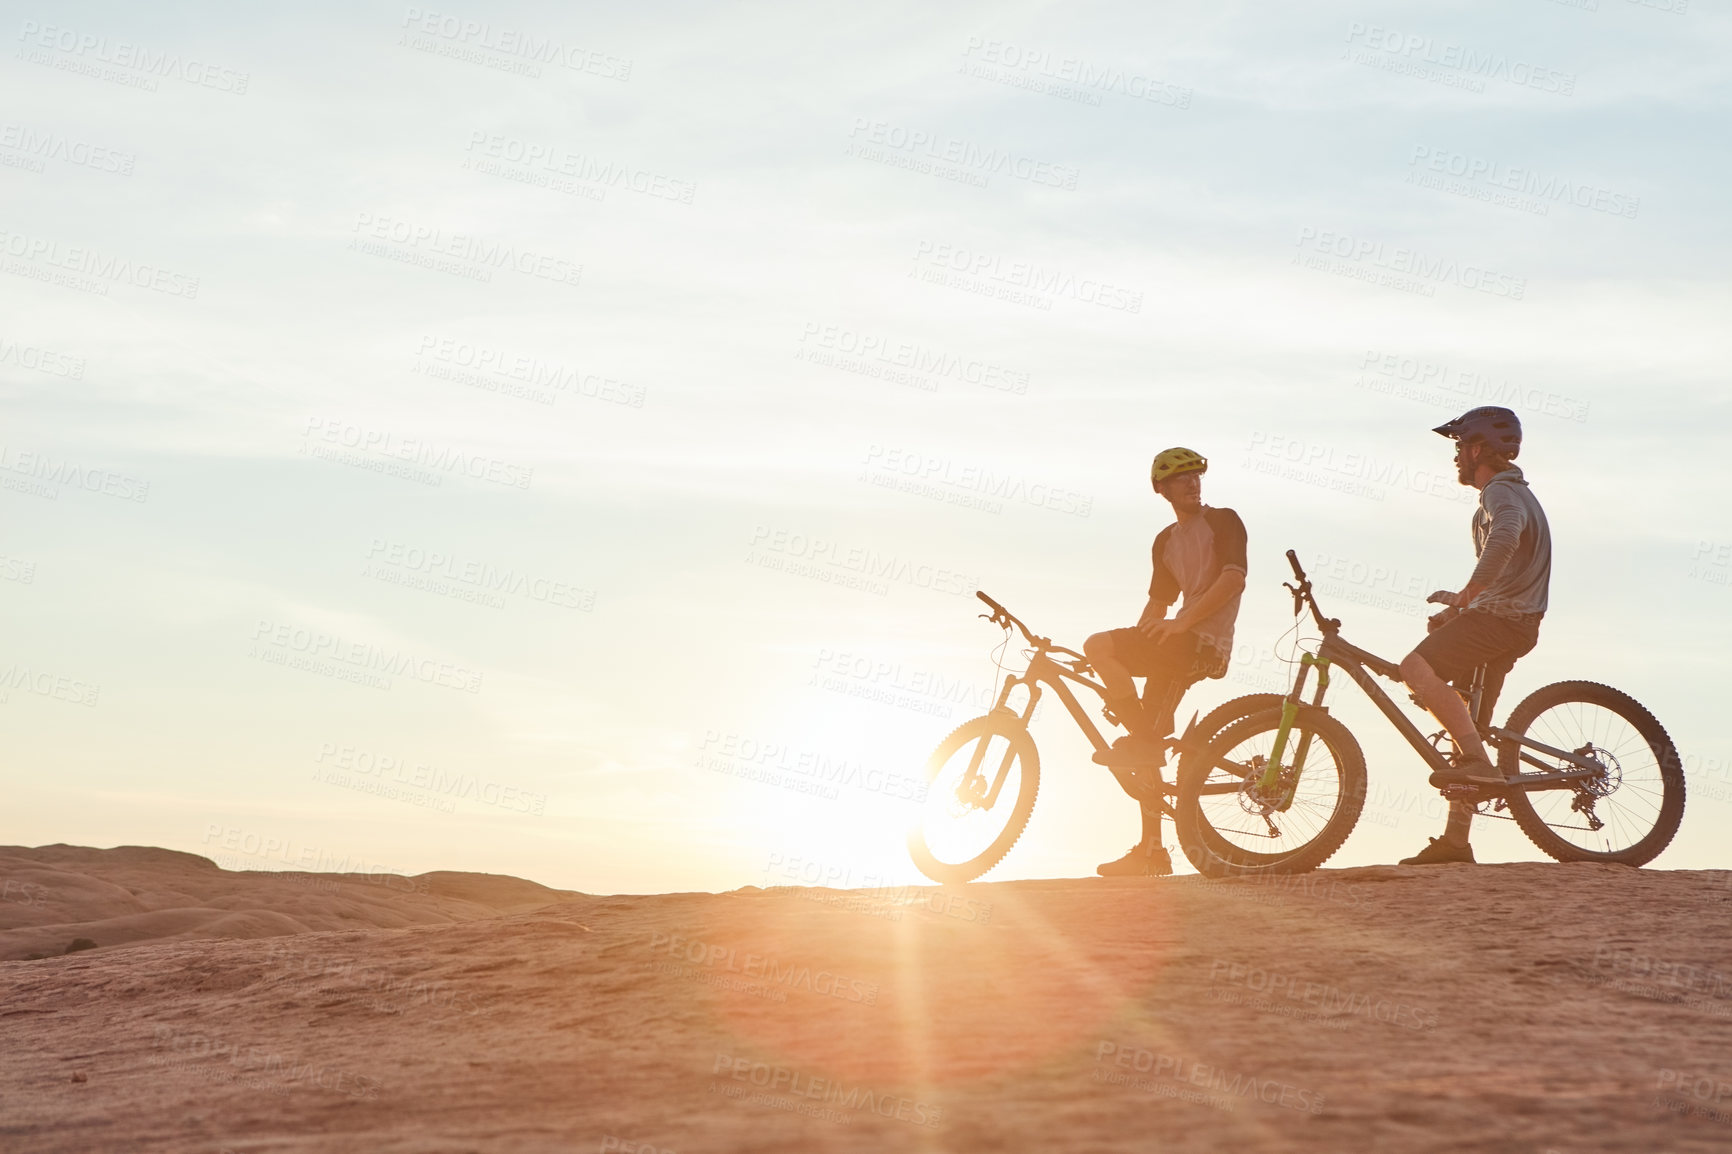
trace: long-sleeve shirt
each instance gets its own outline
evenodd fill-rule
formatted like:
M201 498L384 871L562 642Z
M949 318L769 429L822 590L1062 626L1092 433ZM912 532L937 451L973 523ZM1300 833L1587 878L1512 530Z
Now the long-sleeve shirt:
M1519 468L1513 465L1492 477L1484 487L1471 525L1478 562L1469 583L1483 588L1470 605L1501 616L1526 618L1541 615L1547 610L1551 564L1551 539L1546 516Z

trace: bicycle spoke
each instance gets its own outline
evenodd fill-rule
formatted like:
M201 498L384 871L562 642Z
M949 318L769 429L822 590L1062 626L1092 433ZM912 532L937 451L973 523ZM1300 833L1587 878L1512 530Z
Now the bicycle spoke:
M1572 845L1599 853L1618 852L1636 843L1653 828L1665 800L1665 785L1654 749L1629 720L1613 710L1592 702L1570 701L1546 710L1528 726L1528 732L1543 743L1569 752L1589 748L1589 755L1607 766L1607 780L1597 787L1591 810L1602 826L1595 830L1575 803L1580 795L1575 789L1532 792L1527 795L1529 805L1545 824Z

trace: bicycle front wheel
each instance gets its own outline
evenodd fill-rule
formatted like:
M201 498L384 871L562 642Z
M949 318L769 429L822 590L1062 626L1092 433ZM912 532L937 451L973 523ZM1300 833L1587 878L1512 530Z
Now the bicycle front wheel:
M997 864L1019 839L1032 810L1039 784L1038 752L1021 718L1007 711L996 711L960 725L939 746L928 760L928 791L919 820L907 841L915 867L932 880L945 884L972 881Z
M1339 849L1355 826L1365 801L1366 773L1362 751L1347 728L1320 708L1302 707L1290 731L1278 782L1272 789L1261 786L1281 720L1281 708L1255 710L1225 725L1206 745L1183 756L1177 786L1176 827L1184 853L1199 872L1217 878L1305 872L1323 863ZM1300 749L1304 749L1302 772L1295 776L1292 767Z
M1603 768L1599 776L1581 779L1565 789L1513 792L1507 797L1510 814L1539 849L1558 861L1598 861L1638 866L1651 862L1670 842L1679 827L1685 807L1685 785L1680 759L1665 729L1638 701L1615 689L1585 680L1556 683L1532 694L1513 709L1504 730L1592 760ZM1501 747L1498 766L1506 776L1540 767L1522 763L1523 748L1512 741ZM1548 769L1570 768L1571 764L1530 750L1525 753Z

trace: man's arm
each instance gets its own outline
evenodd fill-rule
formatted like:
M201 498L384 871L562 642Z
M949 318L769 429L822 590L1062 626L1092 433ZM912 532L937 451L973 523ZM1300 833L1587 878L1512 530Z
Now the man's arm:
M1164 619L1167 606L1152 599L1139 622L1139 628L1152 639L1186 632L1199 620L1204 619L1245 589L1245 573L1236 569L1225 569L1206 591L1193 601L1188 598L1180 612L1170 619Z
M1229 568L1223 570L1206 591L1193 602L1188 599L1173 621L1176 631L1182 632L1188 629L1198 621L1206 618L1244 590L1247 577L1243 571Z
M1157 596L1151 596L1148 601L1137 623L1137 628L1152 639L1157 639L1169 632L1172 623L1166 619L1166 613L1172 602L1160 600Z
M1478 562L1468 582L1456 597L1455 607L1463 609L1494 583L1507 567L1519 547L1521 533L1526 525L1526 514L1521 502L1501 484L1485 491L1483 501L1491 520Z

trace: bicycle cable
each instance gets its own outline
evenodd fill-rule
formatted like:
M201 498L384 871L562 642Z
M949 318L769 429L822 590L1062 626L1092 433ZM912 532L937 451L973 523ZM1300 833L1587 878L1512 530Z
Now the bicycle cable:
M1010 674L1003 663L1003 657L1010 643L1012 635L1012 628L1007 623L1004 627L1004 635L1002 640L991 652L991 658L996 670L992 696L992 701L996 702L999 696L1001 679Z
M1321 637L1309 638L1301 635L1301 624L1304 614L1302 609L1294 614L1293 623L1276 639L1271 648L1271 655L1279 662L1289 667L1290 672L1293 665L1297 664L1304 645L1311 641L1321 642ZM1291 648L1288 656L1283 656L1281 649L1290 636L1292 637Z

